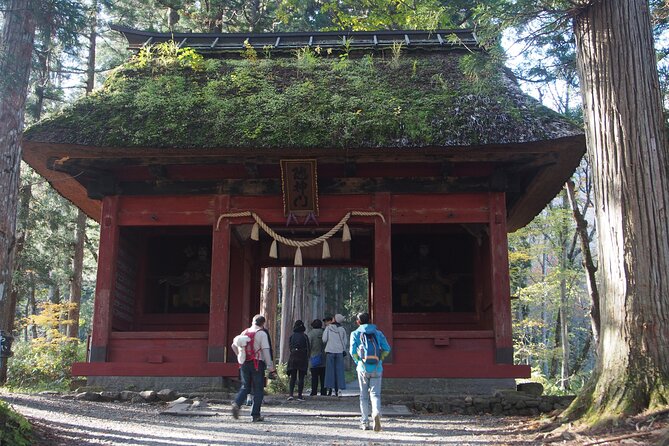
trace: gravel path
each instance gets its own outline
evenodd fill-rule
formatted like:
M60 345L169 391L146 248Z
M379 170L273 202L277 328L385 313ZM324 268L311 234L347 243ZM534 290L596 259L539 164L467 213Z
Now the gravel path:
M523 432L523 426L530 420L522 417L474 416L409 414L405 416L384 415L381 432L358 430L358 397L350 396L341 398L321 397L310 398L305 402L287 401L278 397L270 397L263 407L264 423L251 423L248 408L244 408L239 420L232 419L227 401L206 401L206 409L215 416L180 416L161 414L166 408L164 403L145 404L113 402L109 403L80 401L57 395L35 395L0 393L0 397L33 422L41 439L34 446L78 446L101 445L156 446L177 445L210 446L229 445L421 445L425 444L462 445L512 445L516 446L541 444L532 433Z

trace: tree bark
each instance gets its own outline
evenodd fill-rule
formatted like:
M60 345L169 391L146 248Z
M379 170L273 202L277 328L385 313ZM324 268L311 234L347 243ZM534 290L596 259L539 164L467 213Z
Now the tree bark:
M570 383L569 379L570 375L569 360L570 352L569 335L568 326L569 328L568 308L569 304L566 277L569 264L568 260L569 244L569 229L566 223L561 224L560 239L560 248L561 252L560 267L561 271L560 278L560 326L559 324L560 331L559 335L561 340L562 348L561 350L562 354L560 388L567 391L570 387ZM566 210L569 208L568 199L567 195L563 191L562 196L562 205L561 209Z
M0 249L0 330L13 331L14 325L16 302L12 302L11 283L15 253L17 209L20 173L21 148L20 144L24 121L24 113L35 33L35 21L30 0L10 0L6 8L2 37L0 59L0 72L3 76L0 80L0 173ZM6 383L6 361L2 361L0 369L0 384Z
M669 214L667 146L653 43L648 2L643 0L586 2L582 9L575 11L574 26L589 156L595 177L595 196L601 282L601 333L593 379L586 391L582 392L569 409L567 415L586 415L591 422L608 416L621 417L666 404L669 400L669 302Z
M276 330L277 322L278 284L278 273L279 269L275 267L267 267L269 268L264 268L263 275L261 309L261 313L266 317L267 321L266 327L272 335L272 340L277 339L277 334Z
M576 226L576 230L580 241L582 254L582 262L586 272L586 282L591 305L590 316L593 344L597 346L599 341L600 325L600 301L599 292L596 280L597 267L595 266L590 246L590 237L588 233L588 224L580 210L575 195L575 189L573 181L569 180L566 185L567 192Z
M68 322L67 336L71 338L78 338L79 334L79 322L81 302L83 275L83 264L86 233L86 224L87 216L80 208L77 212L77 216L75 228L74 243L72 262L72 275L70 281L70 294L68 316ZM98 5L96 0L94 0L92 6L92 13L90 26L86 86L86 95L90 94L94 90L95 80L96 50L97 30L97 14Z
M87 216L83 211L78 210L75 230L74 247L74 253L72 261L73 271L70 283L70 296L69 300L70 306L68 312L68 325L67 336L73 338L78 338L79 332L79 321L81 301L82 289L83 265L85 232Z
M282 267L281 272L282 300L281 305L282 305L280 329L279 330L279 362L282 363L287 362L289 350L288 339L285 334L290 332L290 320L292 312L294 293L293 291L294 273L295 268L289 267Z

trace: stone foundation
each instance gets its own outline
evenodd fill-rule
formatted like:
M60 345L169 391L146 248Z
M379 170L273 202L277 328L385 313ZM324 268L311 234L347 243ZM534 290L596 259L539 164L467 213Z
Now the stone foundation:
M238 382L228 378L218 377L158 377L136 376L91 376L87 378L85 386L88 388L109 391L133 390L140 391L148 389L172 389L181 393L197 392L202 393L214 393L232 391L236 391L239 386Z
M394 395L383 395L383 404L401 404L418 413L432 413L465 414L470 415L479 414L535 416L541 413L549 413L566 409L576 396L539 396L517 391L502 391L490 396L459 396L451 395L433 396L419 395L411 398Z
M510 390L516 391L516 384L513 378L495 379L465 378L383 378L382 391L383 395L392 395L396 396L403 395L409 396L418 395L422 396L439 395L492 395L499 391Z

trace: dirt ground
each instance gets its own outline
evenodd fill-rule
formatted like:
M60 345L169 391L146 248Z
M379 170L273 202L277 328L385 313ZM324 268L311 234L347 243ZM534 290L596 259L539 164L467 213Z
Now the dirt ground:
M75 400L72 395L35 395L0 393L0 397L29 419L36 430L35 446L135 445L140 446L189 445L197 446L246 445L421 445L425 444L460 445L509 445L518 446L548 444L573 445L661 445L660 437L667 425L667 412L628 421L615 428L592 434L579 433L569 426L556 427L541 419L526 417L425 414L412 413L405 408L385 407L381 432L359 430L358 397L313 397L304 402L287 401L282 397L268 397L262 411L266 420L260 424L251 422L248 408L243 408L239 421L232 418L228 400L196 399L197 410L176 415L166 413L167 403L88 402Z

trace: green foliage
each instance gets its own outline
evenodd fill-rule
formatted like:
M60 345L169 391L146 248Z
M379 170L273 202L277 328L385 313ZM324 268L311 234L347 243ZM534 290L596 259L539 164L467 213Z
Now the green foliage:
M250 61L257 61L258 57L257 51L256 51L254 47L250 44L248 39L244 39L246 40L243 43L244 49L241 53L241 57Z
M145 46L134 56L130 60L126 65L130 68L143 69L150 67L155 70L174 68L189 68L195 71L200 71L204 69L204 58L192 48L188 47L181 49L176 41L169 41L155 45Z
M478 76L480 83L463 79L455 67L461 57L427 57L415 60L376 60L371 64L369 58L341 59L320 56L313 50L306 48L297 53L300 59L226 60L203 63L161 55L155 50L147 50L110 77L102 89L82 100L56 120L43 122L44 129L52 125L59 129L68 129L65 139L73 143L113 147L225 147L233 140L239 148L320 148L455 145L497 143L524 138L531 140L545 138L545 121L556 118L519 94L509 98L499 70L493 73L493 63L487 63L488 70L478 73L473 67L477 58L469 58L466 63L472 76ZM535 122L522 110L537 110Z
M288 391L288 376L286 370L288 364L282 363L276 365L277 377L274 379L268 380L268 384L265 389L267 393L272 394L286 394Z
M10 406L5 402L0 399L0 446L30 446L32 443L32 428L28 421L23 416L12 410Z
M534 365L545 381L544 386L548 389L558 386L563 391L572 391L582 384L582 379L591 371L591 357L589 352L590 338L589 301L578 249L574 242L575 224L562 193L539 215L526 227L509 236L509 250L510 274L512 294L518 298L512 303L514 317L513 326L515 355L517 362ZM558 316L566 315L569 332L569 370L578 369L577 376L569 376L569 389L565 389L564 377L559 377L557 364L562 361L563 351L560 339Z
M62 304L42 303L40 314L27 316L23 324L37 326L39 335L28 342L17 342L14 354L9 363L7 386L11 387L30 388L36 389L43 388L51 389L66 388L70 378L70 369L73 362L83 359L78 339L65 336L60 331L61 327L68 324L67 313L69 308L69 304Z
M403 46L403 42L393 42L392 46L391 47L391 66L396 67L400 64L399 63Z
M10 360L9 365L7 386L13 388L40 390L44 389L53 390L67 390L71 377L70 370L73 363L84 359L78 341L74 341L70 338L49 339L45 338L38 338L28 342L20 342L16 344L14 355Z
M530 381L542 384L544 391L543 395L552 395L561 396L577 394L583 387L589 377L589 372L585 374L580 374L570 377L570 388L567 390L560 385L559 378L553 377L548 377L544 375L539 367L533 367L532 369Z
M77 215L76 208L51 188L50 185L24 164L21 170L20 205L17 225L24 242L17 255L17 270L14 275L13 284L18 294L17 319L21 319L38 312L37 304L48 301L56 303L69 300L70 282L72 275L72 260L75 226ZM84 319L80 320L80 335L83 340L89 331L93 293L95 282L98 230L97 225L89 219L87 230L82 281L82 308L89 312L83 314ZM24 338L32 333L32 326L24 328Z

